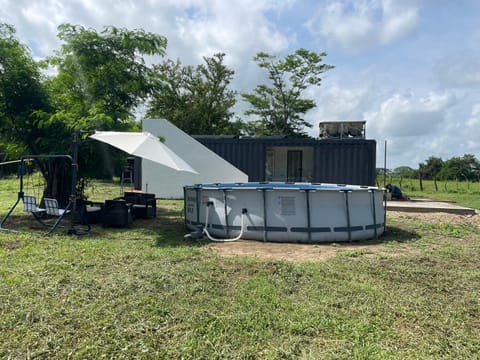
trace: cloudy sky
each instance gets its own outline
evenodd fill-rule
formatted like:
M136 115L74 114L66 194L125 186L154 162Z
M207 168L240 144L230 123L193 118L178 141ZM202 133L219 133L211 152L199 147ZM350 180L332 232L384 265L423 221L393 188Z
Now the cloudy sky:
M326 73L321 87L309 91L308 95L316 100L318 106L306 116L314 126L311 134L317 137L319 121L350 120L367 120L367 137L377 140L378 166L383 165L384 142L387 141L387 167L392 168L403 165L414 167L432 155L445 159L470 152L480 159L480 20L480 0L179 0L0 0L0 21L15 25L19 38L30 47L36 60L51 55L60 45L56 35L58 25L67 22L97 29L110 25L129 28L137 28L163 35L168 39L167 58L180 58L184 64L198 65L204 56L210 56L217 52L226 52L226 64L236 72L232 88L240 92L251 91L264 77L252 59L257 52L263 51L282 56L302 47L317 52L328 52L325 62L336 68Z

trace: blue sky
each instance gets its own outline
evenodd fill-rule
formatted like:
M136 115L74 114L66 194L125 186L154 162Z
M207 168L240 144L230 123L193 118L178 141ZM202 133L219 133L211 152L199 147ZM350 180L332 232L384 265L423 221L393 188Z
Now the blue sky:
M98 29L108 25L130 28L140 28L166 36L168 40L167 58L180 58L184 64L196 64L216 52L225 52L227 65L236 71L232 88L239 92L251 91L265 77L252 60L256 52L263 51L282 56L302 47L312 51L329 53L324 61L336 68L326 73L321 87L309 90L308 95L316 100L318 106L306 116L314 126L310 134L317 137L319 121L352 120L367 120L367 137L377 140L378 166L383 164L384 140L388 143L387 167L392 168L403 165L415 167L432 155L445 159L470 152L480 159L480 26L480 0L273 0L78 0L0 0L0 21L14 24L18 37L30 47L35 58L42 59L61 46L56 36L58 24L68 22ZM240 115L245 106L240 99L235 111Z

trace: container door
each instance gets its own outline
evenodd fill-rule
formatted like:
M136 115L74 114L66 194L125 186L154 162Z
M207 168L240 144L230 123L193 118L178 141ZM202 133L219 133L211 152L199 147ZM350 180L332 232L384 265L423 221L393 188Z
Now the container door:
M303 158L303 152L300 150L288 150L287 155L287 182L301 182L303 177L303 170L302 166Z

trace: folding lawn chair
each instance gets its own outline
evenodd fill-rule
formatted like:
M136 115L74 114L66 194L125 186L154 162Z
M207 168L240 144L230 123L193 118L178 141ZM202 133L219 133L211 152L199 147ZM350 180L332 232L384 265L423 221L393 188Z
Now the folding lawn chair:
M59 208L58 202L56 199L50 198L44 198L45 208L47 216L48 215L55 216L59 217L57 219L48 232L49 233L56 229L66 214L70 213L70 210L68 205L67 208L63 209Z

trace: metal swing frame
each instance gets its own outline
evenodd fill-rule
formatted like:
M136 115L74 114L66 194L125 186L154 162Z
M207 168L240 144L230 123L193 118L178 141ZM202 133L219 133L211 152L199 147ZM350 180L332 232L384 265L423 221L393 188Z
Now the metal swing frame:
M67 231L68 234L77 234L79 230L75 228L74 221L74 216L76 212L76 197L75 193L76 177L78 165L70 155L27 155L20 158L19 173L20 187L16 201L12 207L9 210L0 223L0 230L14 232L19 232L19 231L6 228L3 226L21 200L25 201L24 185L25 163L26 160L39 159L64 159L70 162L71 174L71 188L68 202L64 209L59 209L58 216L53 224L46 223L40 216L45 213L52 215L47 209L39 209L44 211L30 211L37 221L44 226L49 227L49 229L46 234L50 234L58 227L64 227L60 224L67 213L72 213L72 221ZM87 221L86 228L81 230L87 234L90 230L90 226ZM80 211L79 214L81 216Z

